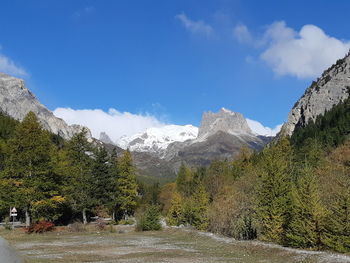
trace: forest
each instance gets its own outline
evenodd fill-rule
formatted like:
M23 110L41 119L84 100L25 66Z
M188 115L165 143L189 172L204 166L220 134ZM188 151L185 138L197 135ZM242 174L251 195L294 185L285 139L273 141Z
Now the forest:
M350 251L350 123L350 98L338 104L314 121L310 120L306 126L299 126L294 132L291 138L284 137L266 147L262 152L255 153L244 147L234 160L215 161L206 169L192 169L184 165L180 168L176 182L164 186L160 194L160 200L163 205L163 213L167 215L169 223L174 225L189 224L201 230L206 230L239 239L257 239L293 247L313 249L329 249L341 252Z
M108 153L105 148L88 141L85 130L77 134L70 140L66 142L60 137L43 130L35 114L30 111L21 124L4 115L0 116L1 134L0 155L1 160L0 191L0 218L8 216L10 207L19 207L19 218L24 218L27 226L32 222L43 220L54 222L58 224L65 224L77 219L82 220L85 225L90 215L111 216L115 220L124 218L133 214L137 204L138 196L135 168L129 151L125 151L123 155L119 156L114 152Z
M254 152L247 148L242 148L239 154L232 160L214 160L209 167L189 167L183 163L179 169L176 181L162 185L157 184L147 185L138 181L136 169L129 150L118 156L115 151L109 152L100 144L87 141L84 130L67 141L42 129L35 114L29 113L21 123L1 114L0 121L0 219L4 220L8 216L10 207L19 207L19 217L28 224L45 220L61 226L77 220L87 223L91 216L111 217L115 222L137 214L141 214L142 230L156 230L161 228L159 220L163 215L168 225L193 227L199 230L222 234L240 240L257 239L294 247L318 250L327 249L342 252L350 252L350 99L347 99L313 121L309 120L308 125L298 127L291 138L286 137L276 140L260 152Z

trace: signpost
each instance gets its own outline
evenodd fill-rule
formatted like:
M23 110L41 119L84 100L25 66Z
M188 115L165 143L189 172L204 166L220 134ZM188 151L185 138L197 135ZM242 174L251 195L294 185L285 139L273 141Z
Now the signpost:
M15 218L17 215L17 209L14 207L13 207L10 212L10 215L13 219L13 230L14 228L14 224Z

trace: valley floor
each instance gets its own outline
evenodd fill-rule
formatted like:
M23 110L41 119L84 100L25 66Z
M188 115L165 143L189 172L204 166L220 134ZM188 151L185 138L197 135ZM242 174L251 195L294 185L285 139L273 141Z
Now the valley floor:
M276 245L263 243L255 241L237 241L227 238L222 238L211 234L188 230L170 228L156 232L134 232L132 227L116 227L116 233L105 231L93 231L78 233L71 233L64 230L50 233L28 235L19 230L13 231L0 230L0 235L9 241L25 259L27 263L40 262L111 262L154 263L158 262L197 263L231 262L240 263L253 263L257 262L274 263L283 263L300 262L315 263L350 262L350 256L321 252L317 252L284 248Z

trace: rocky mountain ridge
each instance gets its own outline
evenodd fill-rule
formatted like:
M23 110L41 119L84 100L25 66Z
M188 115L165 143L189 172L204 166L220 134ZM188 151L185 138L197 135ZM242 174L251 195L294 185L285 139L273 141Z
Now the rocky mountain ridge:
M254 135L248 124L246 120L241 113L234 112L224 108L221 108L219 112L215 113L210 111L203 113L201 124L199 128L197 140L204 140L208 137L220 131L230 134L234 135L245 134L249 134Z
M63 120L54 116L54 114L38 101L34 94L26 88L24 80L10 76L0 72L0 111L17 120L23 120L27 113L31 111L35 113L44 128L53 133L61 136L65 139L70 139L75 134L79 132L83 129L83 126L77 125L69 125ZM85 127L88 131L88 137L91 138L91 132Z
M242 114L223 108L216 113L210 112L203 113L201 124L199 128L197 139L190 140L183 142L175 142L169 145L165 158L167 160L173 163L174 167L178 167L183 162L191 166L205 166L209 165L211 161L219 159L231 159L239 152L242 147L247 147L256 150L261 150L272 138L255 134L249 126L247 121Z
M142 133L129 137L125 137L120 140L118 146L125 149L128 148L135 152L144 152L149 153L172 164L175 169L183 162L193 166L205 166L215 159L229 159L239 152L241 147L246 146L255 150L260 150L273 137L259 136L254 133L249 126L247 121L242 114L223 108L216 112L207 112L203 113L201 123L199 128L189 125L181 126L173 125L157 128L151 128Z
M128 138L123 138L119 141L120 145L131 150L139 175L145 178L157 177L162 179L167 178L173 178L177 169L182 162L192 166L208 166L213 159L228 159L233 157L243 145L258 150L263 147L269 139L263 139L253 133L244 117L240 113L236 113L223 108L218 113L208 112L204 113L200 128L190 125L181 126L177 125L168 125L157 128L151 128L144 132ZM69 139L76 133L80 131L84 127L77 125L68 125L64 120L57 118L54 114L38 101L34 94L27 89L23 80L0 73L0 110L15 119L22 120L29 111L33 111L38 117L44 128L55 134L58 134L65 139ZM106 133L101 133L99 140L92 138L90 132L89 137L97 144L104 145L110 149L116 148L117 152L121 153L123 149L115 145Z
M287 135L288 136L292 135L293 132L296 127L306 125L310 120L314 121L318 115L323 115L325 111L330 110L335 105L349 97L350 81L350 51L343 59L339 59L335 64L323 72L322 76L311 84L306 90L302 97L297 101L288 116L288 121L284 124L278 137Z

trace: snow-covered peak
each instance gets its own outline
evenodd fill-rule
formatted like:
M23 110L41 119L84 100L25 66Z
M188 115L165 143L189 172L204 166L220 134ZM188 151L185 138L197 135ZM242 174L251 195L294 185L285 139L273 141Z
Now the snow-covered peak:
M250 128L255 134L265 136L276 136L276 135L280 130L282 126L282 124L278 125L275 127L274 128L266 127L259 122L254 120L249 119L245 119L247 120L247 123Z
M193 139L197 138L198 132L198 127L191 125L164 125L166 126L159 127L149 128L145 131L131 136L123 136L118 139L116 143L118 146L124 149L128 148L132 151L147 152L152 152L161 155L167 148L171 143L176 142L182 142Z

